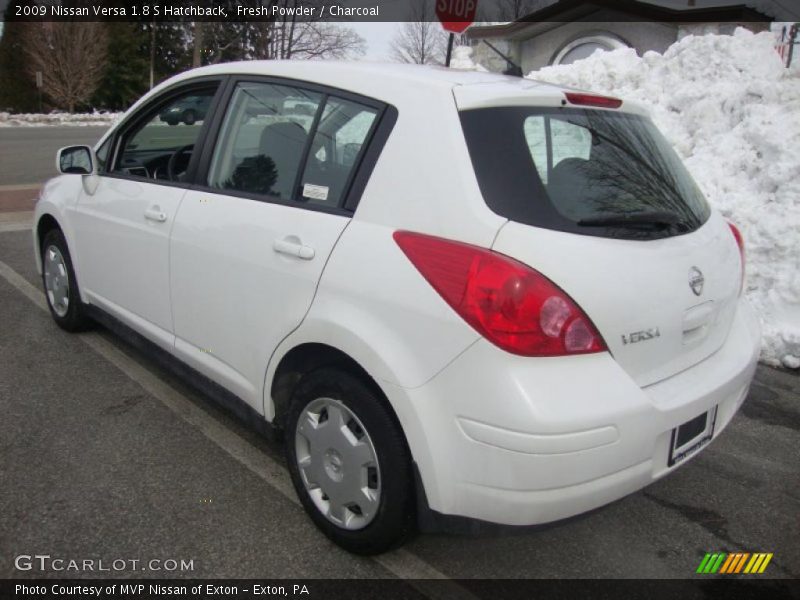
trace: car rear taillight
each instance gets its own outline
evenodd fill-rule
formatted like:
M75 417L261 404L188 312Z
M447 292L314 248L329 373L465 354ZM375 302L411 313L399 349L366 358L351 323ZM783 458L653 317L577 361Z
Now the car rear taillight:
M601 95L581 93L566 92L565 96L568 102L575 105L598 107L603 108L616 109L621 107L624 102L620 99Z
M394 233L395 241L421 274L453 309L486 339L506 351L523 356L555 356L601 352L607 349L605 343L591 321L569 296L543 275L518 261L494 252L467 244L411 232L399 231Z
M745 249L743 236L740 231L733 223L729 222L728 224L738 246L741 260L740 261L741 267L739 296L741 294L744 288L745 276Z

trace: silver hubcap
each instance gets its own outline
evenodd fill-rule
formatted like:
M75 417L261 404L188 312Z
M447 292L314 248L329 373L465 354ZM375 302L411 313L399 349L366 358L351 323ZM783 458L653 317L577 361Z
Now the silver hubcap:
M69 277L64 259L59 249L55 246L49 246L45 251L43 261L45 284L48 301L55 313L60 317L65 316L69 308Z
M352 530L360 529L368 525L374 518L380 502L380 475L376 453L369 435L356 415L341 402L328 398L320 398L311 402L301 414L297 425L295 437L296 460L305 487L310 497L323 515L337 526Z

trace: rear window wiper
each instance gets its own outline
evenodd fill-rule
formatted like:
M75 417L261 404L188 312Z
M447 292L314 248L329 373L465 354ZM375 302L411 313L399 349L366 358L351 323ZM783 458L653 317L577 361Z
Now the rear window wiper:
M608 215L580 219L577 223L578 226L585 226L589 227L596 226L649 226L665 228L683 223L680 216L673 213L661 211L650 211L648 212L641 212L624 214Z

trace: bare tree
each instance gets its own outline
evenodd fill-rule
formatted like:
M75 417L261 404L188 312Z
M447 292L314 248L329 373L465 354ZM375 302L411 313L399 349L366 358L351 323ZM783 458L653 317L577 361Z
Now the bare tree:
M197 21L188 24L185 30L189 45L192 47L192 67L198 67L204 64L213 64L226 60L249 58L247 51L249 41L260 28L258 22L209 22ZM240 0L222 0L216 2L227 9L227 14L236 14L238 6L248 4Z
M298 20L296 16L285 16L266 24L267 30L259 58L294 59L328 58L335 59L350 58L363 55L366 51L365 41L355 30L340 23L324 22L320 20ZM321 14L325 0L272 0L276 4L290 10L301 6L305 8L316 8L315 14Z
M365 40L352 29L341 24L315 21L303 21L287 20L271 23L268 39L265 58L284 59L312 59L316 58L337 59L350 58L363 55L366 50Z
M193 50L193 66L231 60L270 59L340 59L360 56L366 53L366 41L354 30L341 24L287 19L273 22L207 23L200 27L195 26L190 33Z
M42 72L43 90L55 105L73 112L78 105L88 102L103 77L107 60L108 39L105 24L97 22L43 22L27 24L23 44L23 51L27 60L27 71L31 77L35 77L36 72Z
M398 62L418 64L442 64L445 60L447 37L438 21L434 12L434 5L424 0L414 0L411 4L409 16L412 20L403 24L391 42L390 46L392 58Z

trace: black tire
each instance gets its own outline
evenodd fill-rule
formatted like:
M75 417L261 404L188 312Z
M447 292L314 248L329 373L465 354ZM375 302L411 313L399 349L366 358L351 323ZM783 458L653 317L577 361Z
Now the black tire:
M285 444L287 460L293 484L303 506L318 528L336 544L355 554L368 555L378 554L400 546L415 530L415 509L413 480L410 454L401 428L382 397L357 377L337 368L322 368L304 376L294 390L286 421ZM378 507L372 520L363 528L354 530L341 527L329 520L317 507L306 489L298 465L295 440L298 421L305 408L319 398L329 398L339 401L360 420L374 447L381 476Z
M187 125L193 125L197 120L195 111L190 109L191 110L186 110L183 114L183 119L182 117L183 122Z
M80 294L71 259L66 241L60 229L55 228L47 232L43 239L41 247L42 269L42 281L46 299L51 315L58 326L67 331L72 332L82 331L90 325L90 320L86 314L85 308L80 299ZM52 303L51 296L47 288L46 266L47 253L52 247L56 248L62 257L68 281L68 305L65 313L60 315Z

